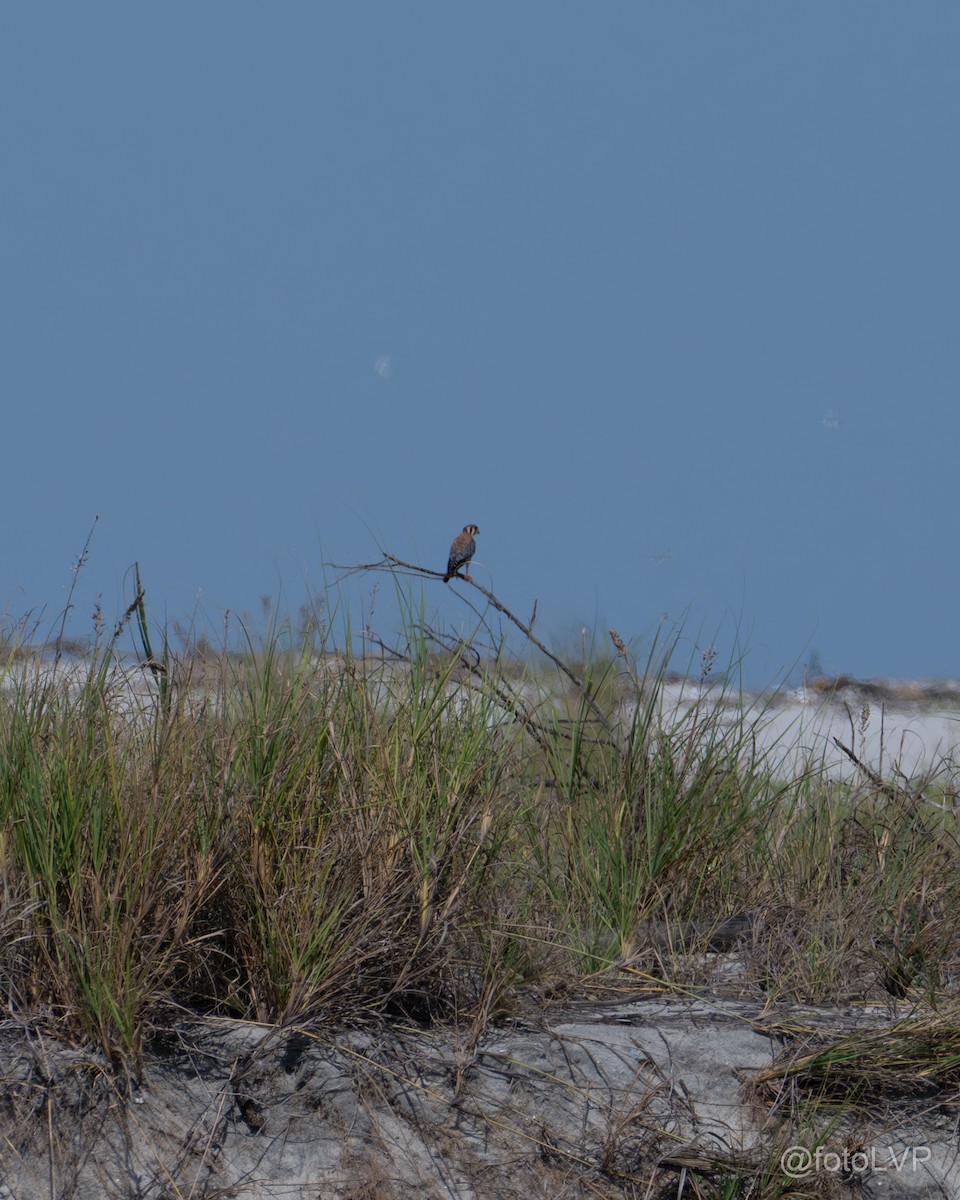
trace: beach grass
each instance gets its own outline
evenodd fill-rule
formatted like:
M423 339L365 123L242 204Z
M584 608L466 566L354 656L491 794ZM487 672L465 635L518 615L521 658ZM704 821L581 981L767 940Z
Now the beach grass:
M258 641L238 627L219 649L176 655L166 630L151 628L138 574L135 598L109 638L99 638L84 656L8 654L0 692L0 991L6 1011L27 1025L99 1052L121 1074L137 1079L152 1038L186 1014L228 1016L270 1024L341 1023L388 1017L417 1022L464 1020L475 1031L544 997L727 989L761 1004L912 1005L927 1024L823 1043L763 1080L769 1099L779 1088L808 1089L819 1111L827 1094L857 1105L920 1079L955 1081L960 847L952 804L930 802L928 782L864 771L854 782L833 780L815 764L785 777L774 752L757 750L756 726L766 712L741 705L734 669L715 680L707 657L681 682L670 671L677 643L655 644L639 662L614 630L608 651L574 664L547 653L522 621L530 654L506 653L502 602L485 609L466 638L430 628L420 596L396 577L406 619L394 642L357 645L352 629L314 620L301 638L275 621Z

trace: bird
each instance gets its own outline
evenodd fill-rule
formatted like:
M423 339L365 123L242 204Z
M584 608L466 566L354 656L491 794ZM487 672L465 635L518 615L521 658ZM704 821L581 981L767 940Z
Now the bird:
M475 536L481 532L476 524L467 524L451 544L444 582L449 582L451 578L458 574L460 567L467 568L476 551ZM469 571L465 572L465 579L470 580Z

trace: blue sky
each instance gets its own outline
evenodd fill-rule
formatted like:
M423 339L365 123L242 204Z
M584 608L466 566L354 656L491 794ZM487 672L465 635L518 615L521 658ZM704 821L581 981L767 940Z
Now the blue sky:
M372 561L379 548L442 569L451 537L468 521L481 526L475 575L521 614L538 601L542 633L615 626L642 651L662 617L685 619L689 641L727 646L738 623L752 681L768 682L816 652L825 669L871 676L960 675L955 481L960 427L960 155L960 7L951 2L661 3L276 3L210 0L202 4L7 4L0 15L0 305L3 442L3 604L8 615L62 608L75 559L96 513L100 518L79 586L72 631L85 633L96 596L112 616L132 595L126 569L139 559L155 617L256 610L264 593L291 606L333 574L322 564ZM458 623L463 611L442 583L425 589L431 620ZM372 580L351 580L344 598L359 605ZM390 609L382 589L376 623L385 631Z

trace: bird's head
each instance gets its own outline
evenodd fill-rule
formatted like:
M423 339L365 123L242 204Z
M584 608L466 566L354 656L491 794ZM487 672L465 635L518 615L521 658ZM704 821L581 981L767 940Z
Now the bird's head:
M469 524L464 527L463 532L473 537L480 533L480 527L474 524Z

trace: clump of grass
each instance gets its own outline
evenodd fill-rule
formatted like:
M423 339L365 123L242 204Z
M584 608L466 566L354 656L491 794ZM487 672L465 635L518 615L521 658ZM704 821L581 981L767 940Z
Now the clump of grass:
M335 673L308 662L280 662L270 648L262 659L249 662L226 716L231 738L230 811L237 852L224 898L232 953L241 971L234 1000L263 1020L302 1018L314 1012L352 1011L388 1002L413 1006L439 988L449 935L489 862L485 842L505 806L501 781L508 745L491 730L482 698L463 709L448 685L455 659L438 669L421 654L389 671L347 656Z
M788 1088L809 1098L822 1108L829 1105L847 1112L853 1105L875 1111L887 1105L920 1098L928 1100L939 1095L954 1097L960 1081L960 1026L955 1012L912 1017L881 1028L857 1031L838 1037L812 1038L808 1047L798 1053L796 1049L756 1077L755 1086L772 1101Z
M914 986L934 1004L943 975L952 973L957 947L952 916L959 898L957 820L952 810L925 802L922 779L907 791L868 778L865 785L832 784L816 776L784 792L784 802L764 831L759 857L771 905L765 947L767 974L776 993L811 1002L874 998L900 999Z
M38 1008L45 1018L102 1048L110 1059L134 1068L139 1064L147 1023L145 1001L167 982L188 950L192 915L217 887L210 857L198 856L179 790L162 785L165 763L118 721L108 673L109 647L92 659L88 672L72 685L26 677L0 708L0 827L3 831L5 880L29 913L29 931L19 939L15 966L9 967L12 996L20 1009Z
M619 634L610 632L623 668L616 691L619 720L610 733L595 720L585 701L552 727L548 768L553 784L529 829L536 860L571 949L582 959L582 968L592 971L639 962L651 947L644 937L652 916L661 926L687 929L698 917L705 934L704 949L712 929L747 902L735 868L777 801L778 790L756 758L751 728L741 714L732 724L725 709L723 684L706 702L699 686L668 709L663 695L675 644L653 649L641 671L634 665Z

